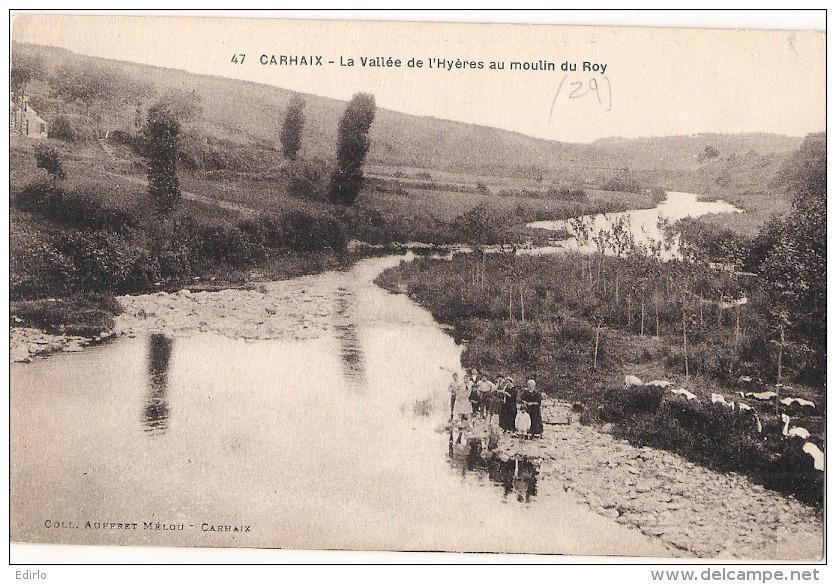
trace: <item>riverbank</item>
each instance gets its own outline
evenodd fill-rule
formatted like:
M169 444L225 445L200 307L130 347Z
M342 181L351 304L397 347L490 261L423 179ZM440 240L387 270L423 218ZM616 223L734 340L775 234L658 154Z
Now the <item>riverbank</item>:
M106 333L93 337L59 334L51 334L39 329L27 327L11 327L10 332L10 362L27 363L38 357L44 357L56 352L80 352L86 347L103 341L112 337L112 333Z
M528 440L502 433L494 423L495 447L491 449L490 429L483 420L478 420L472 429L465 431L462 441L465 445L469 438L481 439L483 456L507 460L516 458L531 461L537 470L537 497L547 497L565 492L598 514L638 530L665 543L674 555L692 556L705 559L816 560L822 557L823 526L814 509L765 488L736 473L720 473L692 463L671 452L633 445L593 426L583 426L569 404L557 400L545 399L542 408L545 427L542 438Z
M291 339L298 340L317 337L329 328L333 302L332 295L309 290L308 283L316 274L286 280L254 284L254 289L237 288L197 291L182 289L176 292L160 292L148 294L117 296L116 300L122 308L122 312L114 317L112 330L92 336L53 334L30 327L12 327L10 338L11 345L10 360L14 362L29 362L33 358L59 351L77 352L92 344L123 335L131 337L147 333L187 336L204 332L251 340Z

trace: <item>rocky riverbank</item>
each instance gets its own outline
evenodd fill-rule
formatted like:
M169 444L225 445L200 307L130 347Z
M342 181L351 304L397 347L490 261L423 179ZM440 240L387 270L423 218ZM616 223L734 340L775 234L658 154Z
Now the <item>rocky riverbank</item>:
M79 352L89 345L100 343L113 336L113 333L105 331L95 337L88 337L56 334L49 334L39 329L27 327L11 327L10 332L10 362L30 363L33 358L43 357L56 352Z
M492 432L481 419L465 435L482 439L483 455L504 460L523 457L535 464L538 477L538 497L548 497L556 493L568 493L597 513L663 541L674 555L721 559L808 560L821 559L823 537L822 522L815 509L762 487L737 474L716 472L694 464L673 453L631 445L594 427L581 425L568 404L546 399L543 404L544 437L529 440L503 433L494 427Z
M37 357L60 351L77 352L92 344L123 335L132 336L144 333L154 333L188 335L200 332L211 332L234 338L257 339L301 339L317 337L330 326L330 316L333 311L333 294L315 290L307 285L308 277L263 284L256 289L227 289L215 291L192 291L185 289L173 293L161 292L150 294L121 296L117 298L124 311L115 318L114 328L93 338L50 334L34 328L14 327L10 329L10 362L28 362Z
M117 297L124 310L116 319L114 331L117 335L133 335L146 332L187 335L199 332L210 332L234 338L255 339L301 339L318 337L329 325L329 318L333 310L333 296L330 292L316 291L307 284L309 277L263 284L256 289L230 289L194 292L185 289L175 293L160 292L155 294Z

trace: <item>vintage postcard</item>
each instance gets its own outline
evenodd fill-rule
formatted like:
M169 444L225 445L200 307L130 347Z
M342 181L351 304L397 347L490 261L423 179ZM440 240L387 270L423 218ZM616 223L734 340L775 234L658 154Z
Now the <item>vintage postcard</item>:
M825 33L805 31L361 21L166 15L18 13L11 21L10 152L10 540L16 544L551 554L574 557L820 562L823 558L826 343Z

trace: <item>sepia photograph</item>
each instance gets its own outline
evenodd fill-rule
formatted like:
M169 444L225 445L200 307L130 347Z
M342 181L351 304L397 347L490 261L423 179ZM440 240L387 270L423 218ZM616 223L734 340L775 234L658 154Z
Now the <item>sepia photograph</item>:
M467 552L608 560L819 563L825 560L826 299L826 40L822 31L415 21L250 17L246 14L58 13L17 12L10 15L9 262L9 524L12 561L28 550L94 546L369 552L436 552L452 563Z

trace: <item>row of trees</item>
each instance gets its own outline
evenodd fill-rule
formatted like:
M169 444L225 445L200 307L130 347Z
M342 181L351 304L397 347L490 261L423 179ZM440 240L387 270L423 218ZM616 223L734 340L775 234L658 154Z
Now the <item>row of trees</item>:
M339 123L336 153L336 168L332 171L329 191L332 202L350 207L355 201L363 184L363 165L370 146L368 132L375 116L376 108L374 95L359 92L350 101ZM168 104L168 100L162 100L149 109L147 120L143 133L147 151L149 192L161 214L170 213L176 206L180 198L179 184L176 173L178 142L181 128L179 112ZM283 156L291 161L297 161L302 145L302 136L305 120L304 101L299 94L294 94L287 109L280 135Z
M374 96L366 93L357 93L350 101L339 123L337 148L336 167L332 173L329 193L332 202L344 205L353 205L363 184L363 165L370 146L368 132L375 116L376 108ZM299 94L294 94L287 109L280 136L283 154L288 160L296 161L302 145L302 134L305 122L304 109L304 101Z

